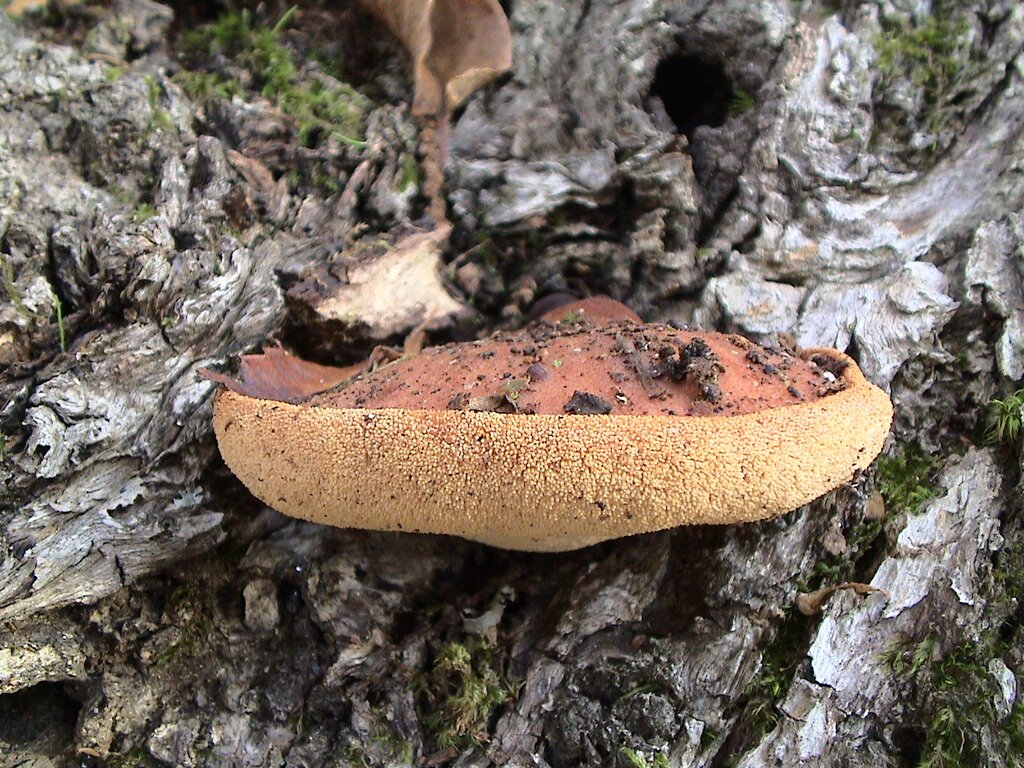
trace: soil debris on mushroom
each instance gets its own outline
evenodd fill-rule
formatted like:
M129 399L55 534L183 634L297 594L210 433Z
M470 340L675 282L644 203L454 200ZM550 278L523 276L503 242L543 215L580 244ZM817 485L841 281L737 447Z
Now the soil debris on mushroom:
M681 381L691 376L697 383L701 399L717 404L722 398L722 390L718 383L719 375L725 371L718 356L703 338L695 337L684 346L674 349L670 346L661 347L658 354L659 358L665 365L665 371L674 381Z
M565 404L564 409L566 413L580 415L606 415L612 412L612 405L596 394L586 392L582 392L577 390L573 394L569 401Z
M625 356L629 365L636 374L647 396L653 399L665 396L666 390L656 383L650 366L643 358L632 341L621 334L617 334L615 340L615 348Z
M738 337L637 321L628 310L616 317L607 299L594 314L561 306L521 332L498 332L489 338L428 348L381 367L352 366L344 377L318 366L305 376L303 363L281 351L246 358L241 382L219 374L210 376L226 386L215 403L214 427L225 462L256 495L286 514L339 526L454 534L505 548L544 551L575 549L608 539L688 524L731 523L764 519L793 509L845 482L873 461L888 433L893 410L887 395L869 383L850 359L836 350L806 350L798 356L737 342ZM577 315L570 324L552 321L568 311ZM269 375L260 368L280 366L286 375ZM336 384L311 393L318 380ZM295 377L296 392L288 392L288 378ZM269 389L249 382L273 381Z

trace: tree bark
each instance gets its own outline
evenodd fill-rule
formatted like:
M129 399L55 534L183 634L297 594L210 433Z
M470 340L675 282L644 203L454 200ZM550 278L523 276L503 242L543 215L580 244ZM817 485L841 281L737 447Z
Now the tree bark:
M1013 0L974 0L919 15L918 3L520 2L509 5L516 53L513 76L475 96L451 126L446 187L453 232L448 252L421 263L417 305L374 314L394 272L381 266L398 234L422 230L423 198L400 50L351 7L305 4L277 40L295 53L298 76L341 88L313 53L329 31L349 62L363 141L325 134L306 142L293 113L243 80L235 96L189 97L172 50L178 30L210 19L191 5L122 0L13 21L0 14L0 441L0 765L105 765L810 766L1021 765L1024 711L1018 700L1024 560L1020 493L1022 397L1011 396L1024 374L1024 58L1024 10ZM218 460L210 426L212 386L195 375L274 339L339 365L425 326L437 342L519 323L535 299L556 291L611 294L650 318L740 332L762 342L847 349L897 406L883 465L798 511L759 525L671 530L559 555L526 555L438 537L333 530L285 519L249 496ZM811 617L796 609L798 594L850 581L872 584L875 592L835 591ZM333 302L329 318L309 296L318 290Z

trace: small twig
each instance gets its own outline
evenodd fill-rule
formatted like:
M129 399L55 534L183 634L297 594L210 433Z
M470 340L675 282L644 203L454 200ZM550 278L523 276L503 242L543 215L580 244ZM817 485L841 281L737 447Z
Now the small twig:
M629 366L634 369L647 396L652 399L663 398L667 391L656 383L641 355L632 342L620 333L615 335L615 345L624 355Z
M129 66L127 62L123 59L114 55L97 52L85 53L84 58L88 61L102 62L123 69Z
M482 250L494 247L494 242L492 238L488 237L465 251L461 253L449 262L449 265L456 268L461 266L467 262L473 255Z
M444 169L446 152L448 119L447 113L435 116L423 116L421 124L420 141L424 179L422 191L427 200L426 214L437 224L447 223L447 207L444 192Z

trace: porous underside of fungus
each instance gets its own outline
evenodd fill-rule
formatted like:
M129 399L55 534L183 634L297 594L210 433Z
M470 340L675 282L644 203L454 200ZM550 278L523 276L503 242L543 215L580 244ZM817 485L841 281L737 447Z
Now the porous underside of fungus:
M330 390L292 404L236 381L217 397L214 424L223 458L255 495L285 514L336 526L452 534L510 549L541 551L571 550L608 539L688 524L733 523L767 518L797 508L849 479L877 456L889 429L893 409L887 395L866 381L853 361L835 350L806 350L798 356L762 348L740 337L617 321L594 324L571 316L561 323L543 322L520 334L499 334L486 341L437 347L357 375Z

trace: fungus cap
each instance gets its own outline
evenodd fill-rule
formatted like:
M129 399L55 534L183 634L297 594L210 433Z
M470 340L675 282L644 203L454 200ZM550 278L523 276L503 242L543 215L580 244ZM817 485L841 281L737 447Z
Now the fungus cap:
M545 406L532 413L504 413L455 407L380 407L395 394L379 383L403 368L399 362L346 388L294 404L229 390L218 393L214 414L215 433L225 462L255 495L284 514L334 526L451 534L508 549L563 552L609 539L689 524L720 524L761 520L797 508L845 482L875 459L888 433L893 410L887 395L867 381L851 359L835 350L806 350L793 361L787 381L808 366L827 383L815 396L801 395L791 383L786 389L792 402L758 396L769 406L732 409L700 402L696 382L665 383L665 389L687 389L697 415L673 415L663 402L676 394L651 396L631 411L599 415L557 412ZM716 349L746 349L745 361L767 352L744 340L719 334L690 334L684 338L711 339ZM761 373L777 366L757 361L749 387L767 389ZM657 333L678 333L664 326L635 326L635 333L657 340ZM617 337L632 323L579 331ZM425 352L409 366L437 364ZM611 355L600 352L593 366L605 366ZM451 356L465 354L468 345L452 345ZM367 408L345 402L362 399Z

